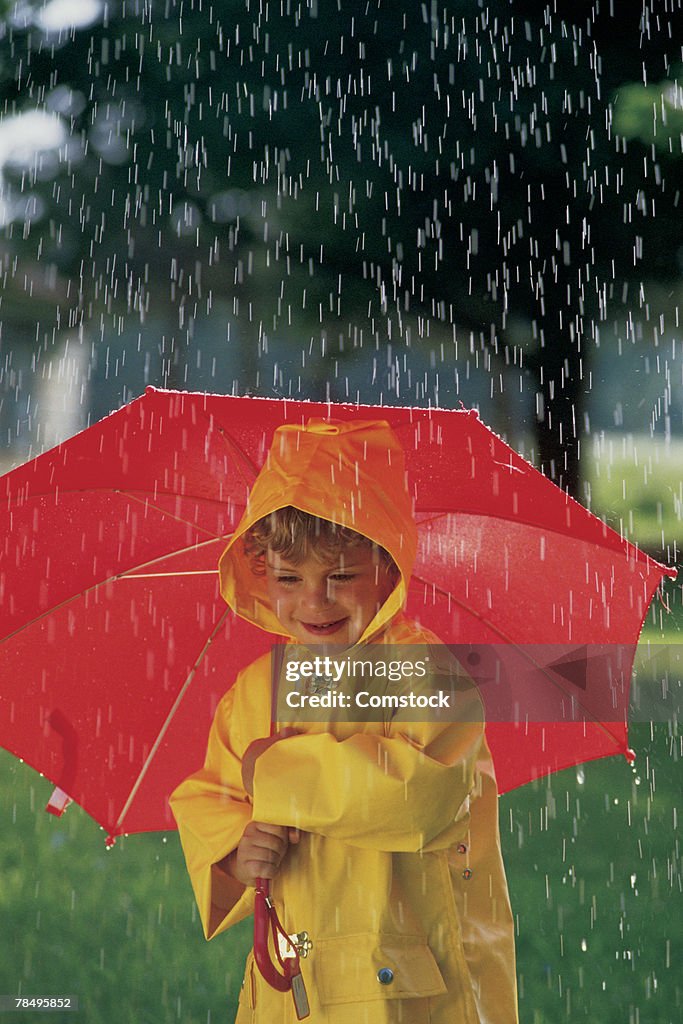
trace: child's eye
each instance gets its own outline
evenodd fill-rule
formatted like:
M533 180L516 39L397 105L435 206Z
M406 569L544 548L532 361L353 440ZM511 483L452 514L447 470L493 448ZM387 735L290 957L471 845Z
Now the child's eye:
M297 583L299 578L295 576L276 576L276 581L283 584L287 585L291 585Z
M349 573L336 573L329 576L329 579L333 582L345 582L353 580L355 578L355 574Z

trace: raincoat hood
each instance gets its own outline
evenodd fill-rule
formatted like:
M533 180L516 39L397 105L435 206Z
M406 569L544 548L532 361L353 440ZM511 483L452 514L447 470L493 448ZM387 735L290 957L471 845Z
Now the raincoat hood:
M281 635L285 631L270 606L265 578L254 573L243 549L242 537L252 525L275 510L289 506L356 531L383 547L393 558L400 572L400 580L382 607L367 626L358 642L362 642L382 628L403 606L416 552L417 532L406 480L403 449L386 421L338 422L312 418L306 425L283 425L275 431L272 447L250 493L246 510L219 562L221 594L235 613L266 630Z

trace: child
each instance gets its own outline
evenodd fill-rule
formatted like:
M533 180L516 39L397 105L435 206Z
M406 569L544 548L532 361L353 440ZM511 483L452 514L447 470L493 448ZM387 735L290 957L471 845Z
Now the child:
M312 947L300 964L311 1008L310 1024L423 1024L513 1024L517 1020L513 927L499 843L495 779L481 721L414 721L416 712L388 713L381 721L350 721L344 715L282 729L271 736L271 658L269 653L245 668L217 707L204 768L179 785L171 800L207 940L253 912L255 879L270 878L271 895L287 934L307 931ZM416 532L400 446L386 422L332 423L312 420L306 427L281 426L249 498L248 508L220 561L221 591L234 611L266 630L297 643L314 654L335 645L335 651L378 653L377 645L436 644L436 638L402 613L416 549ZM237 1020L281 1024L297 1020L291 995L268 986L249 954Z

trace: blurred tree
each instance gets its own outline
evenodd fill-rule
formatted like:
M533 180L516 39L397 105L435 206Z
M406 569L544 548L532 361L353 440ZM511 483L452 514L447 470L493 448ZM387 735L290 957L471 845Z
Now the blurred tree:
M192 319L216 291L228 295L249 319L271 319L262 329L285 332L294 309L317 306L320 325L337 320L361 300L367 304L365 344L426 344L432 327L469 330L469 347L525 368L535 392L538 453L546 472L577 494L584 399L590 387L590 353L604 322L622 315L633 331L632 306L643 301L642 280L676 278L679 148L661 151L615 134L614 98L634 83L669 79L676 34L674 15L656 16L638 0L618 4L503 2L494 6L475 0L401 4L283 0L278 6L247 0L167 0L163 9L139 0L108 2L97 22L79 30L45 31L30 17L30 4L4 24L0 41L0 86L6 114L33 108L52 111L64 130L63 144L36 157L32 165L5 166L6 192L23 200L5 228L9 251L56 266L78 284L68 315L72 324L89 317L98 303L116 315L120 302L142 319L155 299L174 302L187 340ZM182 344L168 355L182 387ZM453 365L458 345L442 348L442 366ZM417 315L419 338L410 337L405 321Z
M644 82L633 82L620 89L615 104L615 130L626 139L637 139L658 151L675 156L680 160L683 144L683 65L678 65L675 72L668 78L648 86L646 77Z

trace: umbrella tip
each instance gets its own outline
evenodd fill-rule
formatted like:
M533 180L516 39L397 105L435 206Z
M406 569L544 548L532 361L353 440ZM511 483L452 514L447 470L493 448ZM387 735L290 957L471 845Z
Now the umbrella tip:
M68 794L64 792L61 788L55 787L44 810L60 818L61 816L72 801Z
M105 838L105 848L110 849L115 845L117 836L110 834Z
M624 755L629 764L633 764L636 759L636 753L631 747L625 749Z
M461 399L459 405L459 411L463 412L472 417L479 419L479 413L477 409L473 408L468 408Z

